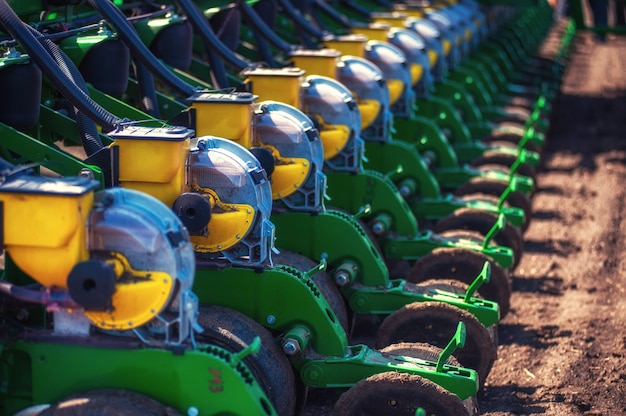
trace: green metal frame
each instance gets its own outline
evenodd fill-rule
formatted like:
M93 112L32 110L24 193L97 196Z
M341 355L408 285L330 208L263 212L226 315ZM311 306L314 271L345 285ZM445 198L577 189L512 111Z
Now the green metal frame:
M359 212L363 206L369 205L371 209L368 218L377 218L382 215L387 216L383 221L388 225L387 234L377 239L387 259L392 260L416 260L437 248L444 247L462 247L481 252L492 258L505 269L513 265L513 251L509 248L500 246L492 247L471 243L465 246L442 239L434 239L432 232L416 230L412 233L403 233L395 223L394 213L400 212L400 207L404 207L406 203L395 187L390 189L395 192L389 193L390 187L382 185L386 179L382 175L378 176L379 181L373 180L377 176L354 175L348 173L328 172L328 193L331 198L330 204L354 213ZM376 204L378 199L382 199L384 203ZM393 194L397 198L392 198Z
M344 213L330 210L323 213L311 214L288 212L271 216L277 231L277 246L287 248L299 252L312 259L325 258L328 263L331 274L337 280L338 274L347 271L351 278L342 286L341 290L351 310L361 314L389 315L408 303L434 301L447 303L472 313L487 328L499 321L499 309L496 303L471 297L466 299L447 292L420 292L408 287L405 279L390 279L387 267L378 251L356 220ZM287 232L297 228L299 233ZM306 235L306 240L300 237Z
M139 342L122 340L118 337L104 336L96 340L91 337L85 340L53 336L44 332L35 333L14 343L8 343L9 338L1 341L5 343L0 352L0 373L2 377L2 388L0 392L0 415L12 415L26 407L59 401L72 394L89 390L106 388L127 389L146 395L178 410L183 414L194 408L202 415L237 414L277 415L269 400L246 365L241 360L254 351L245 350L238 354L233 354L217 346L200 344L193 350L177 351L142 346Z

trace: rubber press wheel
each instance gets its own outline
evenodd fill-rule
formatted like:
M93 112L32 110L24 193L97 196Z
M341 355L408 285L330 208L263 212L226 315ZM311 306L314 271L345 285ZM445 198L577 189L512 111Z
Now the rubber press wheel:
M499 203L499 197L490 194L480 193L471 193L469 194L465 194L461 196L456 196L456 197L468 202L474 202L478 201L483 202L487 202L496 205ZM524 213L524 219L521 225L521 231L523 235L526 232L530 224L530 222ZM508 201L504 201L503 206L508 208L512 206Z
M409 282L417 283L436 278L441 278L457 280L470 285L483 269L485 260L491 264L491 272L490 281L479 288L478 292L483 298L499 303L501 319L507 314L510 308L511 286L507 272L489 257L481 253L466 249L454 248L439 248L432 251L427 255L420 258L413 266L406 277Z
M498 166L505 168L506 172L508 172L513 164L517 161L517 156L501 152L497 150L490 150L485 152L480 156L470 162L470 165L477 168L485 167ZM530 177L534 179L536 175L536 170L525 162L518 167L516 172L517 174Z
M349 334L349 318L346 304L342 295L332 278L327 272L322 271L316 273L311 277L335 314L339 322L345 331ZM275 264L281 264L293 267L301 271L307 271L312 269L317 266L316 262L301 254L280 248L280 254L271 256Z
M451 279L429 279L416 285L428 290L432 289L435 290L444 291L461 295L466 293L470 285ZM495 346L498 347L499 343L497 323L486 328ZM481 295L474 292L473 297L483 299Z
M452 239L467 239L481 245L484 239L484 237L496 222L498 218L496 214L471 208L462 208L455 211L451 214L439 220L433 228L433 231L442 237ZM510 248L513 252L513 260L512 269L515 269L520 263L523 253L524 242L521 230L506 221L504 228L496 234L492 241L498 245ZM455 233L456 230L477 232L479 234L463 233Z
M508 104L499 106L499 108L504 114L490 120L496 124L504 121L519 122L524 123L531 117L532 113L531 109L520 106Z
M431 381L419 376L405 373L387 372L371 376L360 381L340 396L333 410L332 416L378 416L383 415L414 416L418 408L423 408L428 415L449 416L470 416L463 403L457 396Z
M489 178L476 177L471 179L460 186L453 192L455 196L460 196L479 193L495 196L499 198L508 186L508 184L502 181ZM527 221L529 221L532 217L532 205L529 197L520 191L514 191L509 194L507 200L511 206L521 208Z
M396 356L403 356L425 360L433 362L437 362L443 350L443 349L430 344L415 342L413 343L401 343L393 344L380 350L381 353L386 354L390 354ZM480 414L478 403L476 395L474 395L462 401L470 416L476 416ZM457 367L461 367L460 362L453 356L449 356L444 364Z
M476 167L479 171L484 172L499 172L503 174L510 174L510 167L508 166L496 163L485 163ZM519 177L520 175L525 176L531 177L532 180L535 177L526 169L520 167L516 173ZM532 192L528 197L530 198L532 196Z
M505 142L509 143L513 146L517 146L522 139L522 135L518 133L506 131L506 126L499 126L504 128L494 130L487 136L481 138L480 140L483 144L490 145L496 142L502 143ZM541 148L531 141L528 141L524 147L528 150L541 154ZM519 126L509 126L517 128Z
M481 387L486 379L495 361L497 354L497 349L487 329L480 323L476 317L468 312L454 306L441 302L414 302L414 303L406 305L384 319L377 331L376 348L380 349L390 345L405 342L419 342L434 345L440 348L444 348L452 338L460 321L464 322L466 327L466 339L464 347L456 350L455 356L462 365L475 370L478 374Z
M73 395L49 407L41 412L38 416L133 416L137 415L154 416L177 416L181 415L178 411L162 404L144 395L126 390L116 389L99 389Z
M219 306L200 306L198 322L205 331L198 335L198 339L218 346L233 352L237 352L247 348L256 336L261 337L262 349L256 354L248 355L243 361L250 369L275 408L279 415L295 415L297 396L295 378L293 370L277 340L270 334L268 330L252 319L236 311Z

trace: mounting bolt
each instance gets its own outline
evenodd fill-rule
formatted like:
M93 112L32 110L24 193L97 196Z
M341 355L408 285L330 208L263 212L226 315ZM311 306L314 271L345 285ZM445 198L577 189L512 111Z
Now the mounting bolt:
M95 175L94 175L93 171L87 168L83 168L79 171L78 176L86 178L91 180L95 179Z
M386 228L385 224L380 221L375 221L372 225L371 230L372 228L372 232L376 235L381 235L386 232Z
M270 325L273 325L276 321L276 319L274 315L268 315L266 318L266 323Z
M295 340L286 338L288 339L283 340L282 347L284 352L289 356L293 356L299 353L300 351L300 347L299 343Z
M339 270L334 276L336 284L340 286L344 286L348 283L350 282L350 277L348 272L344 270Z

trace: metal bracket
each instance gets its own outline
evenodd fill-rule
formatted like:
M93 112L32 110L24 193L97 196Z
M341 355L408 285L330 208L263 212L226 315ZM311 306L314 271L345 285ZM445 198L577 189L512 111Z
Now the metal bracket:
M453 337L447 345L443 350L437 362L436 371L441 372L443 371L443 367L446 362L451 355L459 348L464 347L466 335L466 328L464 322L460 321L458 324L457 329Z

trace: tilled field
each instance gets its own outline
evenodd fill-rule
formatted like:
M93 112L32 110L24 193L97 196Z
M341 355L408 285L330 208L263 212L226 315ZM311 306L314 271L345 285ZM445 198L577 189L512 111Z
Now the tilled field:
M626 255L625 251L626 179L626 38L610 38L604 43L597 43L589 33L578 35L559 98L555 102L551 129L542 172L537 176L538 188L533 200L533 220L525 236L525 256L515 274L513 283L512 310L499 326L499 357L479 397L482 413L490 416L543 414L550 415L626 415Z
M626 206L626 38L610 38L604 43L597 43L590 33L579 33L576 39L560 94L555 102L547 146L543 155L543 166L537 178L537 191L533 199L533 220L525 235L525 255L513 278L512 310L499 325L499 343L498 358L483 389L478 396L481 414L490 416L529 415L626 415ZM313 392L305 414L309 416L328 413L335 398L327 393Z

